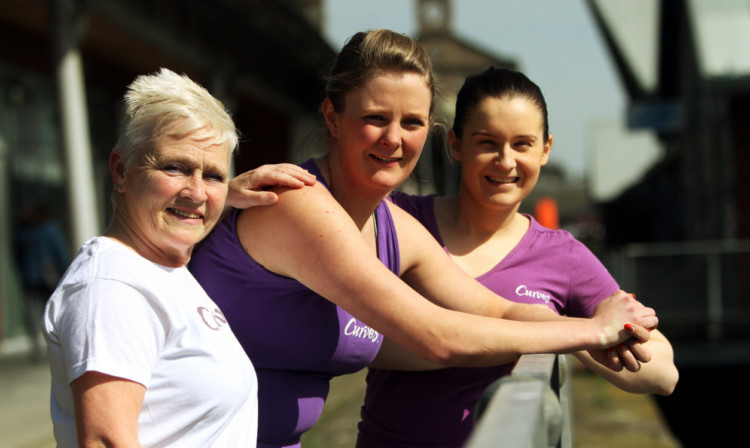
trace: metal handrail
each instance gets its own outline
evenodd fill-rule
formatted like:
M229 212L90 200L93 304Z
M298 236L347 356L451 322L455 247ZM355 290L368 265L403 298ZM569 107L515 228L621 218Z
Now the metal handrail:
M656 308L660 315L660 326L669 328L679 340L684 333L695 339L702 331L706 340L716 341L735 334L750 321L750 284L748 280L750 253L750 239L725 239L721 240L702 240L667 242L633 243L607 253L607 264L624 289L635 293L648 305Z
M547 448L551 447L568 448L572 446L570 415L570 388L567 381L566 357L552 354L529 354L521 357L510 375L499 379L487 388L477 404L475 429L465 448L481 448L500 447Z

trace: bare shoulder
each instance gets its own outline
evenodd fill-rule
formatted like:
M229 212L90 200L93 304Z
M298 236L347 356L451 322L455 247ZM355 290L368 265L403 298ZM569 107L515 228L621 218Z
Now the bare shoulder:
M256 261L273 272L283 275L293 276L292 266L300 263L299 257L304 255L317 256L334 242L337 234L345 234L356 229L350 217L324 186L318 183L300 188L273 188L280 200L274 205L244 209L237 218L237 234L246 252Z
M329 225L330 221L351 221L350 217L325 187L318 182L314 185L297 188L276 187L272 189L279 197L278 203L272 205L260 207L255 207L243 210L238 217L238 232L241 236L248 233L269 232L268 236L276 236L274 239L284 235L284 232L299 232L305 229Z

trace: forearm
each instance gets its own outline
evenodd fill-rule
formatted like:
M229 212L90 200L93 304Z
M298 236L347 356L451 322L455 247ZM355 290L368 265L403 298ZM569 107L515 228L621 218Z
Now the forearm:
M582 363L608 381L622 390L633 393L668 395L672 393L678 380L679 374L673 360L673 350L667 339L658 331L654 330L649 341L643 345L653 354L651 360L646 363L641 363L640 371L632 372L625 369L618 372L608 369L592 358L588 352L578 352L574 354Z
M548 307L543 305L533 305L511 302L505 309L502 317L506 319L532 322L555 321L564 321L570 319L558 314Z
M435 362L450 366L491 366L515 361L520 355L530 353L572 353L583 347L589 349L606 347L617 335L604 335L599 325L588 319L565 319L558 321L536 322L527 322L478 316L468 316L461 313L451 313L450 319L456 324L456 314L466 317L466 321L458 326L444 326L446 333L433 336L435 352L443 349L445 358L431 359ZM433 328L442 328L441 319L437 317L431 318Z
M374 368L396 370L417 371L433 370L445 368L445 366L431 362L405 349L388 338L384 338L382 345L375 359L370 363L369 367Z

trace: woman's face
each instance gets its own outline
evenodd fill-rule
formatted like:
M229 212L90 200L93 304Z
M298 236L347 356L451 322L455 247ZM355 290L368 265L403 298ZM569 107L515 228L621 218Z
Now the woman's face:
M344 111L334 111L330 101L324 101L323 110L330 133L338 143L331 151L338 151L337 155L341 162L342 170L350 185L361 185L377 189L384 194L402 184L414 168L426 140L430 122L431 92L423 76L411 73L402 74L385 73L374 77L362 86L346 93Z
M521 202L533 189L537 182L541 168L547 163L552 143L552 136L544 142L542 113L534 102L523 96L498 98L494 97L485 98L468 117L464 127L463 136L459 141L452 130L449 135L453 156L461 162L462 176L462 188L479 202L494 207L517 209Z
M169 260L188 258L193 246L207 235L221 215L227 195L230 152L225 144L216 144L205 130L198 130L184 137L176 138L164 135L156 140L155 151L121 173L120 179L114 179L119 186L118 214L124 218L132 236L136 239L136 248L143 248L156 255L164 265L175 265Z

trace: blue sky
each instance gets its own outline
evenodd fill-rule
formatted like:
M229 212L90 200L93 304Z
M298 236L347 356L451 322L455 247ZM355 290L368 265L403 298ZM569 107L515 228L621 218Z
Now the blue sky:
M516 59L520 69L542 88L548 104L551 135L555 138L551 160L562 166L571 177L580 177L586 174L587 164L585 155L590 151L590 131L597 123L623 121L624 99L619 80L590 14L583 0L454 0L453 32L457 35L496 55ZM326 36L337 51L349 36L358 31L375 28L388 28L414 36L417 32L415 16L416 2L409 0L326 0Z

